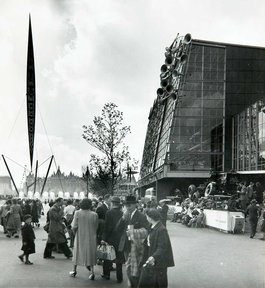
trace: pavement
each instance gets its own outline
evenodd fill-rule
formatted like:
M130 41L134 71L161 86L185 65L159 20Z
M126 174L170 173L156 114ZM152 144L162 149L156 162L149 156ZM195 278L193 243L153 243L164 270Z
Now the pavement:
M168 269L169 288L173 287L186 288L265 288L265 242L258 239L262 234L258 234L254 239L250 239L247 231L243 234L229 234L207 228L189 228L181 224L168 222L167 226L172 244L176 266ZM55 259L51 260L43 259L43 253L47 237L47 233L42 228L45 222L44 217L41 220L41 228L35 228L36 240L36 253L30 256L30 259L35 265L25 265L18 259L18 255L21 254L21 238L17 239L10 239L6 238L1 226L0 231L0 253L1 257L0 266L0 287L26 287L39 288L44 287L48 288L65 287L120 287L122 288L127 287L126 273L124 268L124 282L119 284L116 281L115 272L111 272L111 280L105 280L101 278L102 266L97 265L95 269L96 280L92 281L87 278L89 274L85 267L78 267L78 273L76 278L69 277L69 273L73 268L72 261L65 258L63 254L54 253Z

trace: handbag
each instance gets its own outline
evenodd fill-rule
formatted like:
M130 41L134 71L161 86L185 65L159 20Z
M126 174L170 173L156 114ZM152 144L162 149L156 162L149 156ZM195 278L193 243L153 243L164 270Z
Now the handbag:
M48 233L49 233L49 222L47 222L43 227L44 230Z
M97 258L101 260L108 260L112 261L116 259L116 255L115 250L113 246L108 244L101 244L103 245L98 245L97 250Z

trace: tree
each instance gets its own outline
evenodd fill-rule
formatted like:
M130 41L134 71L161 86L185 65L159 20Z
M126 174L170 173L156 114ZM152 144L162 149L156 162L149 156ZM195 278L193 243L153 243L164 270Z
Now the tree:
M103 108L101 116L95 116L93 120L94 125L83 126L84 130L82 136L89 144L99 150L103 155L102 157L92 154L90 160L90 170L93 178L100 182L112 196L120 174L120 167L123 162L130 159L128 148L124 143L124 139L129 132L130 134L130 126L122 126L123 118L123 112L119 111L116 104L112 103L106 103Z

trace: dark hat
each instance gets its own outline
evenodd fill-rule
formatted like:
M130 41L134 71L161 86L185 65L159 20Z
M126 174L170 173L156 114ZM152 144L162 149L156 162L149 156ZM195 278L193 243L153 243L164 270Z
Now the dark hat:
M137 203L136 198L135 196L131 195L127 196L126 197L125 202L125 206L127 204L136 204Z
M28 219L33 217L29 214L27 214L23 217L24 222Z
M120 198L116 196L113 196L111 199L112 204L113 203L116 203L120 204Z

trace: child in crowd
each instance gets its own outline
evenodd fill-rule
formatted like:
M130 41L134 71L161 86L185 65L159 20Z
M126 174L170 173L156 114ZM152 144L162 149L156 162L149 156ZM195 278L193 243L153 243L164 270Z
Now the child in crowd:
M27 265L32 265L33 263L29 261L29 255L35 253L35 244L34 242L35 238L35 234L34 232L31 224L32 218L30 214L26 214L24 217L24 221L25 223L23 226L21 231L22 235L22 246L21 250L25 251L24 252L22 255L18 256L20 260L26 264ZM24 260L24 255L25 257L25 263Z

